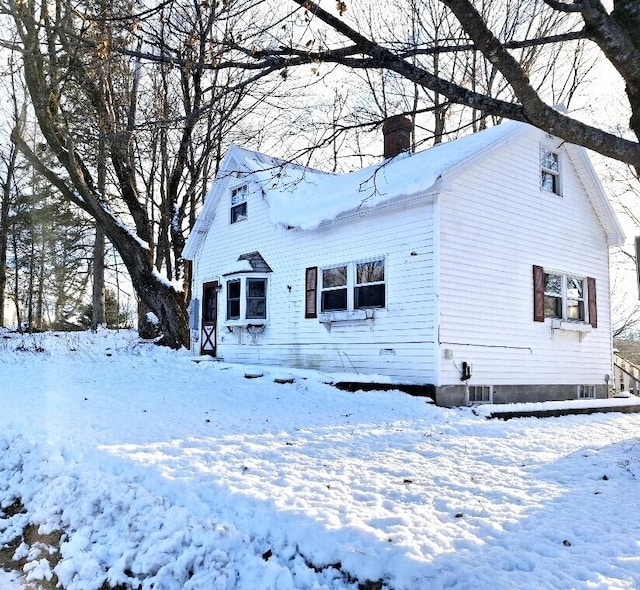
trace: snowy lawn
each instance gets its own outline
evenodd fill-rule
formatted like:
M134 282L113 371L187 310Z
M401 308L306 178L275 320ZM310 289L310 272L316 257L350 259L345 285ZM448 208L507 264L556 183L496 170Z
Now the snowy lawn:
M602 414L545 419L490 420L468 408L444 409L398 392L345 393L328 386L324 374L262 367L263 377L246 380L244 374L257 368L211 362L193 363L187 351L175 352L139 342L132 332L25 336L0 334L0 527L0 545L14 541L28 523L39 525L40 533L64 532L58 556L39 546L19 545L16 557L27 558L23 580L47 580L54 574L66 589L90 590L115 586L163 589L393 589L636 588L640 586L640 414ZM0 572L1 588L18 587L14 577ZM274 384L274 378L294 376L293 384Z

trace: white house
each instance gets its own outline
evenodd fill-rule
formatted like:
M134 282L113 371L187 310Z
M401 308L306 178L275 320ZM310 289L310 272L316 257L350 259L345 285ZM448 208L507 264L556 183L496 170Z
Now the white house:
M406 152L411 125L404 118L393 117L385 123L385 160L371 167L346 174L329 174L231 146L184 249L183 257L193 261L193 299L191 318L194 351L229 361L312 368L328 372L381 376L397 384L424 384L439 404L452 405L484 401L507 402L607 396L613 367L609 291L609 247L623 243L624 235L585 151L522 123L511 122L411 155Z

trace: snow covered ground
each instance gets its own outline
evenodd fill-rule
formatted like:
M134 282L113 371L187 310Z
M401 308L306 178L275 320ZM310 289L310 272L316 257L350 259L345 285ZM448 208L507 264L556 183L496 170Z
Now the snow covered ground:
M368 580L394 589L640 588L640 415L615 413L545 419L486 420L486 410L444 409L398 392L345 393L326 385L326 374L261 367L264 377L245 379L257 368L211 362L194 363L187 351L175 352L139 342L132 332L24 336L0 334L0 510L0 545L10 542L28 522L39 525L41 534L63 531L59 560L53 570L66 589L93 590L107 584L159 589L356 589ZM47 552L22 544L17 555L30 557L22 580L48 579L52 574ZM14 575L0 573L0 588L20 587ZM274 378L294 376L292 384L275 384ZM26 511L9 510L18 498Z

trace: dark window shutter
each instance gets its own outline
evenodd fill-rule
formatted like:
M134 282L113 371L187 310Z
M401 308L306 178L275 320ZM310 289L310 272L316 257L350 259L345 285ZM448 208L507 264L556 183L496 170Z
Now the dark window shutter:
M305 282L305 318L317 318L317 274L318 270L317 267L310 267L306 269Z
M544 322L544 292L545 288L544 277L544 270L542 266L533 265L533 288L534 310L534 321L539 322Z
M597 328L597 309L596 286L596 280L592 277L587 277L588 306L589 322L593 328Z

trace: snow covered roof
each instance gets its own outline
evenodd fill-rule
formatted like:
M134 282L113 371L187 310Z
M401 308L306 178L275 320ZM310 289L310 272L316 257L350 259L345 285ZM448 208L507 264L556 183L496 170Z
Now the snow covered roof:
M525 123L508 121L483 131L432 147L424 151L410 155L404 154L357 171L344 174L328 173L234 146L229 151L183 252L183 258L193 258L213 216L216 204L230 176L245 177L255 183L268 202L272 223L310 231L349 212L372 208L394 201L407 199L439 190L438 182L442 176L470 163L473 159L487 153L490 149L527 130L539 132ZM583 185L607 234L608 242L613 245L624 241L624 234L583 148L572 146L573 161L579 163L585 178Z
M365 208L372 208L387 202L425 194L434 189L438 178L446 171L513 133L523 125L519 123L507 122L478 133L438 145L413 155L404 154L357 171L345 174L329 174L296 165L277 165L273 162L265 163L249 159L248 163L261 184L269 202L271 219L274 224L293 226L305 230L315 229L324 222L330 221L347 212Z
M240 255L237 261L248 261L252 272L261 273L268 273L273 272L271 268L259 252L255 251L256 252L252 252Z

